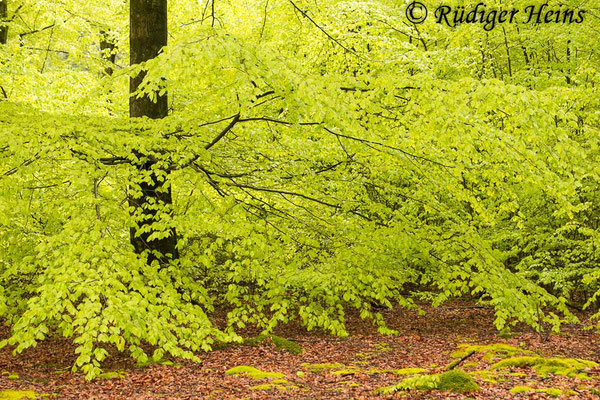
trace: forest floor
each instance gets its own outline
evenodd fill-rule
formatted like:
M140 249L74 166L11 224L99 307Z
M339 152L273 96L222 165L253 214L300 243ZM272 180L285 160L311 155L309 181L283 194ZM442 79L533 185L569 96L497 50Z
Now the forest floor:
M600 363L600 333L573 325L563 327L563 332L542 337L526 327L517 327L508 335L499 336L493 325L494 310L487 308L479 308L469 303L457 302L432 310L423 316L411 311L401 310L384 312L388 325L401 333L397 336L379 336L369 324L357 318L348 320L349 337L340 339L316 333L308 333L292 326L282 327L276 334L294 341L303 347L302 354L295 355L277 348L270 340L259 346L235 345L201 355L202 363L184 361L140 367L123 355L111 356L105 365L105 371L112 371L91 382L85 381L82 374L69 372L75 358L72 344L66 339L48 340L18 356L13 356L9 349L0 350L0 399L17 399L21 396L64 399L359 399L395 398L414 399L504 399L515 398L532 399L561 398L600 399L600 366L592 362ZM443 373L453 361L462 360L454 369L466 371L479 386L479 390L467 393L433 390L399 390L387 395L377 389L395 385L407 378L411 382L431 382L430 376ZM6 338L9 332L7 327L0 325L0 339ZM229 369L240 366L253 367L267 374L248 368ZM493 365L502 360L509 366ZM587 364L573 359L594 361ZM480 346L467 348L464 344ZM239 369L243 373L231 374Z

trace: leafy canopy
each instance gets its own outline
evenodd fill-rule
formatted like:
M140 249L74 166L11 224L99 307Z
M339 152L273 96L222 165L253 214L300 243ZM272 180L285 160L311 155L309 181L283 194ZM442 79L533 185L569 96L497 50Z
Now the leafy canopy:
M305 327L345 336L345 313L351 308L389 334L378 306L416 308L416 299L439 303L466 294L495 307L497 328L520 321L538 328L576 320L567 304L584 302L593 307L600 293L598 259L600 101L597 97L599 41L592 14L581 24L502 25L489 32L476 23L449 28L430 19L420 26L406 24L403 3L387 1L226 1L210 3L175 0L169 2L169 44L155 60L128 67L128 4L122 1L25 1L8 3L8 41L0 47L0 250L0 316L12 325L12 336L0 343L21 351L54 333L73 338L79 355L75 366L93 378L112 347L145 362L147 343L156 349L152 357L158 361L165 354L192 359L218 341L239 341L236 330L252 323L268 333L279 324L298 319ZM181 257L166 268L148 262L129 245L129 228L140 234L148 225L138 226L125 199L140 195L139 183L151 178L136 168L137 154L152 159L156 174L173 190L173 206L158 205L151 229L157 239L177 228ZM171 115L161 120L127 119L128 80L144 69L148 73L136 96L169 93ZM598 8L594 2L549 2L551 7ZM530 3L514 0L502 6L522 8ZM100 41L109 41L113 47L100 51Z

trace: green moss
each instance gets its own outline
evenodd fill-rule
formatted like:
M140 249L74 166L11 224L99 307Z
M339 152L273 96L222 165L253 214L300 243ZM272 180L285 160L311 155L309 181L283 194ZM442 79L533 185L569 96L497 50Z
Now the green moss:
M525 367L534 365L544 359L540 357L526 356L522 356L520 357L513 357L505 359L496 363L491 366L492 369L500 369L512 367Z
M535 353L521 348L502 343L495 343L497 344L483 345L478 345L462 344L458 346L460 349L450 354L452 358L462 358L472 352L485 354L483 359L504 358L520 355L534 355Z
M585 379L589 378L585 371L588 369L598 366L599 364L592 361L569 358L549 358L526 356L520 357L513 357L505 359L492 365L491 369L502 369L512 367L531 367L540 377L546 377L551 374L555 375Z
M526 373L518 372L510 372L508 373L510 376L519 377L526 377L527 375Z
M358 369L344 369L342 370L333 371L331 375L344 376L354 375L361 371Z
M250 389L255 390L267 390L274 389L281 390L296 389L299 387L294 385L293 385L288 381L284 379L275 379L266 384L257 385L250 387Z
M19 379L19 375L17 374L10 374L9 376L8 374L8 379L11 380L17 380Z
M450 370L452 371L447 371L441 374L439 378L439 383L437 389L442 391L465 392L473 392L479 390L479 386L475 382L471 376L465 372L461 370Z
M34 391L25 391L7 390L3 390L5 391L0 391L0 400L13 400L32 399L36 399L38 394Z
M306 363L302 363L302 367L311 372L320 372L324 370L329 370L342 369L346 366L340 363L318 363L314 364Z
M513 336L514 336L514 334L511 330L510 327L506 326L498 332L498 336L502 338L507 339Z
M483 381L491 383L496 384L500 381L501 381L505 380L500 377L494 371L486 370L479 370L469 373L472 375L474 375L478 377Z
M380 388L376 391L381 394L392 394L400 391L419 390L432 390L437 389L441 391L468 392L478 391L479 387L469 374L461 370L452 370L441 374L421 375L416 375L406 378L396 385Z
M166 359L164 360L155 361L150 358L147 361L143 362L138 361L136 364L137 367L145 367L151 365L161 365L179 367L183 365Z
M265 372L253 367L247 366L237 366L226 371L226 374L231 375L244 375L249 377L253 379L274 379L283 378L286 376L282 373L276 372Z
M362 371L358 366L346 366L340 363L316 363L318 364L303 363L301 366L310 372L321 372L326 370L330 370L333 375L345 376L346 375L354 375Z
M420 368L405 368L401 369L387 369L381 370L377 369L373 369L366 371L369 374L383 374L406 375L411 375L420 374L426 371L426 369Z
M98 376L98 378L103 379L119 379L124 377L126 373L122 370L117 370L119 371L109 371L102 373Z
M410 377L406 378L396 385L381 388L377 389L377 392L383 394L391 394L395 393L399 391L412 390L431 390L436 389L439 383L440 376L435 374L433 375L417 375Z
M251 390L268 390L272 388L274 386L270 384L260 384L262 385L258 385L250 387Z
M525 393L544 393L549 395L553 397L558 397L562 395L566 395L575 394L576 392L569 390L563 390L556 388L535 388L527 386L515 386L514 388L510 389L510 393L514 394Z
M298 377L302 378L306 376L305 372L301 371L297 371L296 374Z
M257 346L261 345L270 340L270 342L274 344L277 349L283 350L295 355L302 353L303 350L301 346L296 343L292 341L279 336L273 335L259 335L252 338L245 339L244 344L251 346Z

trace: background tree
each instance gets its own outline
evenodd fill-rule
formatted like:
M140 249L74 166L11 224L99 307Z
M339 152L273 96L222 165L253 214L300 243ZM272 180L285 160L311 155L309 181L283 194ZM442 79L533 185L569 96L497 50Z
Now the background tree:
M8 32L8 26L5 25L7 21L6 22L8 15L7 11L8 7L7 4L7 0L1 0L0 3L0 44L6 44Z

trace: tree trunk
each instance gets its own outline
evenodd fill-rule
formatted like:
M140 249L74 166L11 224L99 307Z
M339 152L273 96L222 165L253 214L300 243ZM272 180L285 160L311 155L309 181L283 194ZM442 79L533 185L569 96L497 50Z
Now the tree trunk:
M2 25L7 22L8 13L7 8L7 1L9 0L0 0L0 45L3 45L7 43L8 30L8 26Z
M101 31L100 34L101 37L100 46L102 57L110 63L106 68L104 72L107 76L112 76L113 72L114 72L112 67L116 60L116 55L114 51L116 47L110 36L109 32Z
M167 0L130 0L130 64L134 65L155 58L167 43ZM142 161L137 165L140 179L133 183L141 188L141 197L130 196L129 203L135 209L134 216L139 227L151 225L159 219L157 208L172 210L172 199L171 186L164 182L169 180L169 174L163 181L157 177L163 174L157 174L153 167L156 161L142 154L136 152L136 156ZM132 227L130 231L131 242L135 249L136 253L141 254L148 250L148 263L158 260L161 265L165 265L169 260L178 258L176 230L171 226L167 237L149 240L153 230L136 235L136 229ZM154 119L166 118L168 111L167 95L163 94L154 102L146 96L140 98L130 97L129 105L130 117L148 117ZM137 76L130 79L130 94L136 91L144 78L145 73L141 73ZM145 174L150 174L150 183L141 179Z

